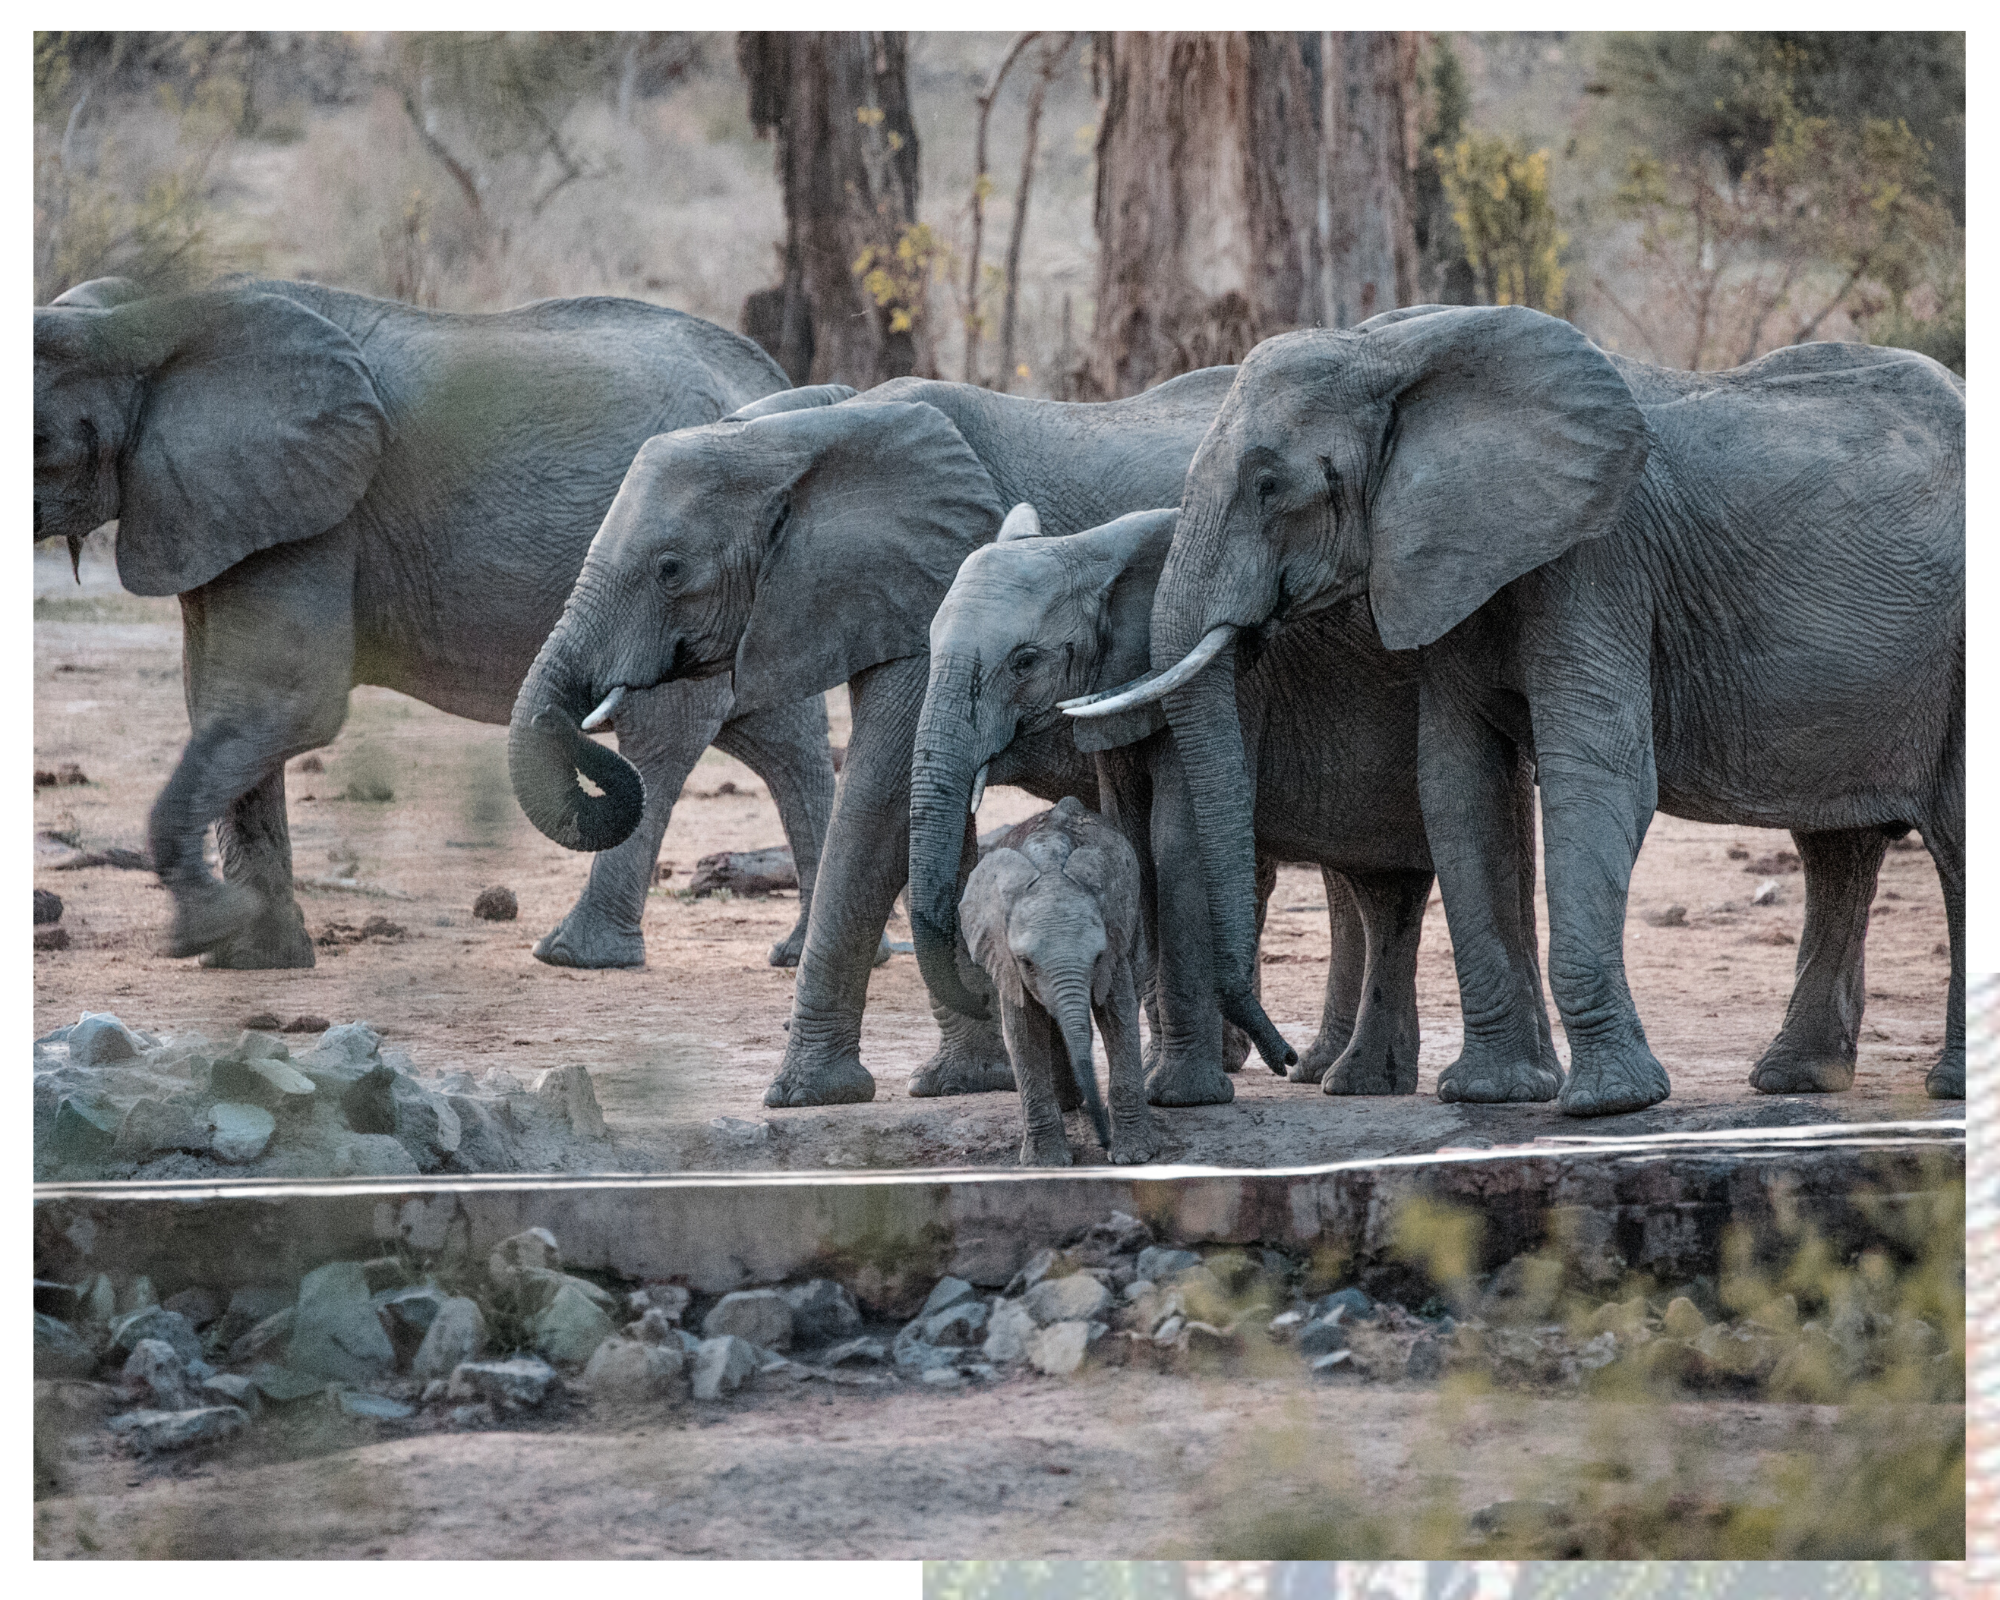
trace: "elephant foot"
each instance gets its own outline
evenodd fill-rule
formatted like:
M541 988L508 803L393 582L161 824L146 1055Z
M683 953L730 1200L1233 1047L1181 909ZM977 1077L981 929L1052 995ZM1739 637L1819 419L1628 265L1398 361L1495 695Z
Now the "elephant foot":
M647 963L644 937L640 931L616 929L600 918L587 916L579 905L536 944L533 954L536 959L552 966L588 969L640 969Z
M1003 1049L995 1055L956 1049L947 1044L915 1071L906 1084L906 1093L913 1097L934 1097L1013 1090L1017 1086L1011 1064Z
M780 1108L869 1102L874 1098L875 1081L854 1055L824 1061L812 1066L787 1066L766 1090L763 1103L768 1107Z
M1570 1116L1604 1116L1640 1110L1666 1099L1672 1090L1667 1073L1648 1049L1636 1045L1618 1053L1595 1053L1574 1064L1559 1097L1560 1110Z
M1156 1106L1188 1106L1232 1103L1235 1088L1216 1062L1192 1059L1164 1054L1160 1062L1147 1077L1147 1103Z
M1329 1095L1413 1095L1417 1087L1418 1073L1415 1053L1411 1052L1406 1060L1400 1060L1394 1050L1378 1046L1372 1048L1366 1040L1357 1038L1327 1072L1321 1083L1322 1092Z
M1854 1055L1837 1050L1816 1051L1792 1044L1781 1036L1765 1052L1753 1068L1748 1080L1753 1089L1765 1094L1804 1094L1844 1092L1851 1087L1856 1067Z
M1135 1128L1128 1129L1113 1122L1113 1139L1108 1159L1115 1165L1143 1165L1156 1159L1162 1149L1163 1141L1158 1131L1149 1120Z
M1065 1133L1059 1127L1054 1133L1037 1136L1031 1131L1024 1133L1019 1163L1024 1166L1053 1167L1068 1167L1076 1163Z
M253 928L265 911L266 904L262 895L245 883L217 883L212 880L177 890L173 921L161 947L163 955L176 958L197 955L220 946Z
M316 966L316 952L298 905L287 895L282 902L266 902L263 910L249 926L202 953L199 963L203 968L233 970L308 969Z
M1553 1070L1538 1057L1524 1058L1469 1048L1440 1075L1437 1093L1439 1101L1484 1104L1544 1102L1558 1098L1565 1088L1560 1070Z
M1331 1039L1324 1031L1317 1036L1298 1061L1287 1070L1286 1076L1289 1081L1304 1083L1321 1083L1327 1073L1345 1052L1351 1040L1351 1031L1346 1035Z
M1965 1098L1965 1056L1963 1044L1947 1047L1924 1081L1928 1098L1961 1101Z

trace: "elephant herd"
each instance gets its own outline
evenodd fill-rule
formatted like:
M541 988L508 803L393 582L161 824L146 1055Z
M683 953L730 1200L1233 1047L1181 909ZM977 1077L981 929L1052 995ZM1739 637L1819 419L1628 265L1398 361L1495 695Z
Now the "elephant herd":
M799 865L800 923L770 958L799 969L774 1107L871 1099L858 1044L868 976L899 891L943 1040L908 1085L919 1096L1013 1087L1011 990L977 949L974 812L989 781L1073 802L1035 860L1131 863L1138 926L1117 938L1148 1040L1101 1009L1121 1130L1155 1107L1224 1102L1243 1051L1330 1094L1411 1094L1417 1085L1416 945L1433 882L1442 892L1463 1006L1464 1049L1437 1081L1447 1101L1554 1101L1576 1116L1634 1111L1669 1094L1623 974L1627 884L1652 813L1793 832L1808 886L1795 989L1781 1030L1750 1073L1765 1093L1844 1090L1855 1071L1868 909L1888 841L1919 829L1943 885L1952 952L1946 1042L1924 1085L1940 1099L1964 1094L1964 405L1962 380L1917 353L1847 344L1798 345L1726 373L1664 371L1600 350L1569 324L1520 307L1422 307L1266 340L1242 360L1101 405L1037 401L929 379L795 388L756 344L693 317L622 299L560 299L490 316L447 315L307 284L250 279L160 298L107 278L35 310L35 537L80 538L115 517L120 580L135 593L181 597L191 739L150 815L152 858L174 902L166 950L230 968L310 965L314 954L292 891L283 763L335 737L351 685L371 682L509 729L509 771L522 810L549 838L596 855L584 895L534 953L559 966L641 966L645 891L675 796L709 743L743 759L769 785ZM1258 999L1257 941L1279 861L1323 871L1333 946L1318 1034L1302 1055L1286 1045ZM1549 917L1548 971L1570 1058L1553 1047L1534 906L1537 790ZM823 692L847 684L854 726L837 785L829 762ZM1029 1159L1057 1160L1047 1104L1022 1073ZM1155 1141L1131 1132L1113 1155L1144 1160ZM218 828L222 881L202 861L209 825Z

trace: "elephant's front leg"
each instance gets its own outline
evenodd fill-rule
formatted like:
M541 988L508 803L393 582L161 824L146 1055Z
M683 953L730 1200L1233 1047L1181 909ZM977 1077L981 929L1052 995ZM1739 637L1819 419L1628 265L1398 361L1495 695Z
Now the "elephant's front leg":
M910 1076L906 1092L915 1098L1002 1091L1016 1087L1016 1078L1001 1032L992 1020L971 1019L932 999L929 1006L942 1034L939 1049ZM961 933L958 946L958 965L962 980L971 992L991 1001L991 983L972 960ZM955 893L961 894L977 860L977 827L969 813L966 818Z
M1054 1019L1034 1000L1009 997L1001 999L1000 1010L1005 1043L1013 1062L1021 1098L1023 1121L1021 1164L1036 1166L1070 1166L1075 1161L1067 1137L1064 1116L1054 1088L1057 1071L1068 1073L1067 1051Z
M814 695L784 706L725 722L714 741L718 748L742 761L767 784L795 861L800 909L792 931L768 952L771 966L796 967L803 949L818 868L833 801L835 779L828 742L828 728L823 695ZM888 956L886 945L878 949L878 964Z
M1805 875L1806 908L1793 988L1783 1026L1753 1068L1748 1081L1765 1094L1842 1092L1851 1086L1857 1059L1859 1030L1865 1003L1864 957L1869 908L1888 841L1878 827L1818 832L1794 832Z
M1347 1048L1359 1014L1368 961L1367 940L1359 905L1346 876L1331 868L1321 868L1329 921L1330 951L1320 1025L1313 1042L1286 1074L1292 1081L1318 1084Z
M857 675L850 683L853 733L837 786L797 976L786 1048L780 1072L765 1093L764 1103L775 1108L872 1100L875 1081L861 1064L858 1045L868 982L882 928L908 872L909 780L916 725L927 682L928 659L918 655L883 664Z
M1105 1002L1093 1009L1109 1062L1109 1112L1112 1129L1111 1160L1114 1164L1143 1164L1156 1158L1163 1146L1159 1131L1150 1114L1138 1029L1139 1006L1132 972L1121 960Z
M594 857L586 890L562 921L536 944L534 957L550 965L578 968L637 968L646 964L643 917L661 843L685 780L721 727L732 696L728 680L720 678L668 684L628 695L615 720L619 752L640 771L645 787L645 803L639 824L623 843Z
M174 915L164 952L175 957L204 953L204 965L240 969L312 967L315 953L293 893L283 767L292 756L331 742L344 721L354 653L351 537L339 532L255 554L209 584L182 596L185 680L192 738L150 813L149 832L155 867L174 898ZM209 823L216 822L224 880L217 884L204 863L203 842Z
M1192 807L1182 766L1171 738L1165 738L1155 755L1152 800L1152 850L1157 867L1158 903L1155 990L1159 1022L1153 1064L1148 1075L1147 1097L1152 1105L1177 1106L1231 1103L1235 1088L1224 1071L1223 1026L1215 977L1214 950Z
M1360 875L1351 880L1366 932L1367 968L1356 1025L1348 1045L1321 1085L1327 1094L1413 1094L1417 1088L1420 1033L1416 994L1416 964L1424 914L1434 878L1430 872L1408 871Z

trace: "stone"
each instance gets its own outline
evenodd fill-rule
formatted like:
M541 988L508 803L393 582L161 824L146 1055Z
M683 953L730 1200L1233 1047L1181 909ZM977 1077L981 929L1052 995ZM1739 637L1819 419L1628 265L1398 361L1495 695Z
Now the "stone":
M275 1132L276 1122L270 1111L256 1105L223 1101L215 1104L210 1111L212 1127L211 1148L218 1159L231 1164L242 1165L256 1160L266 1151Z
M1671 1338L1695 1339L1708 1324L1701 1312L1689 1298L1681 1296L1670 1301L1663 1315L1662 1324L1664 1333Z
M1286 1311L1271 1319L1267 1326L1267 1331L1274 1342L1285 1342L1309 1320L1309 1312L1295 1308Z
M232 1343L257 1324L289 1307L295 1299L295 1290L271 1284L242 1285L232 1291L216 1328L216 1337L226 1345Z
M965 1300L922 1320L920 1337L927 1343L942 1347L965 1347L983 1345L988 1314L988 1307L978 1300Z
M462 1363L452 1374L450 1393L456 1398L478 1397L510 1407L537 1407L547 1398L557 1375L553 1368L536 1356L516 1356L506 1360Z
M917 1315L917 1320L922 1320L959 1303L976 1297L977 1292L971 1283L959 1278L947 1276L936 1284Z
M253 1380L246 1375L217 1373L203 1379L200 1386L200 1396L207 1404L231 1404L239 1407L254 1418L261 1412L261 1394Z
M189 1105L141 1096L126 1113L117 1132L113 1148L113 1154L140 1159L156 1151L183 1150L199 1153L208 1150L211 1140L211 1129L208 1117Z
M34 1321L34 1350L33 1371L36 1378L81 1378L89 1376L97 1364L95 1349L67 1323L37 1311Z
M122 1375L128 1384L142 1388L148 1393L153 1408L166 1411L181 1411L193 1408L195 1404L184 1361L171 1345L161 1339L145 1338L135 1344L122 1369Z
M414 1406L391 1397L358 1390L343 1389L336 1392L336 1402L340 1411L345 1415L378 1420L400 1420L412 1417L417 1413Z
M411 1363L411 1374L418 1378L447 1378L462 1363L477 1361L485 1352L487 1332L483 1314L476 1302L464 1297L450 1297L438 1308Z
M202 1351L200 1338L184 1316L150 1304L115 1318L110 1325L111 1342L116 1349L129 1353L144 1339L160 1340L169 1345L183 1363L200 1359Z
M349 1127L359 1134L393 1135L419 1163L420 1169L429 1171L457 1150L462 1136L460 1121L444 1097L426 1091L384 1059L377 1059L341 1095L341 1109Z
M115 1288L108 1274L98 1273L79 1293L83 1320L101 1326L107 1326L116 1314Z
M828 1367L851 1365L881 1365L889 1360L888 1350L878 1338L861 1337L845 1341L830 1348L819 1359L821 1365Z
M227 1359L232 1364L240 1364L268 1353L275 1353L291 1335L295 1315L293 1307L288 1305L257 1323L227 1346Z
M617 1311L617 1297L600 1285L561 1272L534 1268L523 1268L514 1276L513 1287L519 1309L525 1313L537 1312L547 1307L564 1288L573 1288L609 1316Z
M1168 1283L1178 1275L1201 1265L1201 1258L1194 1252L1182 1249L1154 1246L1140 1251L1136 1266L1137 1276L1158 1283Z
M1020 1296L1047 1278L1065 1275L1075 1270L1075 1265L1065 1253L1047 1248L1035 1252L1002 1291L1004 1297L1011 1298Z
M1100 1316L1111 1303L1111 1294L1104 1284L1094 1277L1079 1273L1067 1277L1046 1279L1029 1290L1022 1303L1038 1325L1048 1326L1068 1321L1087 1322Z
M137 1058L141 1053L140 1043L115 1015L85 1013L70 1031L68 1037L70 1063L74 1066L94 1067Z
M1145 1222L1121 1211L1113 1210L1105 1221L1092 1226L1085 1235L1086 1240L1102 1244L1110 1254L1125 1254L1142 1250L1152 1243L1152 1230Z
M1003 1300L990 1312L982 1354L988 1362L1009 1363L1026 1359L1027 1341L1035 1334L1037 1327L1035 1320L1020 1300Z
M549 1360L577 1366L586 1363L598 1346L615 1332L614 1324L604 1310L579 1290L575 1282L566 1282L547 1306L534 1317L530 1327L536 1351Z
M1776 879L1768 879L1758 885L1751 895L1751 904L1759 906L1764 906L1778 903L1780 898L1780 886Z
M683 1318L692 1298L691 1291L681 1285L666 1283L649 1283L628 1295L628 1305L631 1311L642 1316L649 1311L657 1310L667 1323L678 1323ZM799 1325L800 1306L797 1299L792 1299L796 1329ZM823 1279L803 1287L809 1291ZM799 1295L803 1291L787 1291L788 1296Z
M452 1408L447 1415L448 1422L454 1427L475 1428L487 1428L492 1426L496 1420L493 1408L482 1402Z
M517 1274L523 1269L556 1270L559 1266L559 1250L553 1234L545 1228L534 1227L502 1240L489 1254L487 1268L489 1278L496 1288L511 1287Z
M897 1368L911 1372L920 1372L939 1365L956 1365L963 1353L960 1347L945 1348L932 1345L920 1337L923 1324L912 1322L899 1332L891 1347L891 1359Z
M356 1381L390 1374L395 1366L394 1348L370 1299L365 1272L359 1262L333 1262L309 1272L301 1282L287 1355L288 1365L331 1379Z
M403 1175L417 1175L422 1169L416 1156L398 1140L386 1135L350 1134L336 1141L323 1176L330 1177Z
M323 1393L327 1386L326 1380L320 1376L275 1363L260 1363L252 1367L248 1377L263 1397L279 1404L285 1404Z
M1064 1320L1042 1327L1026 1344L1026 1358L1036 1370L1051 1376L1069 1375L1080 1367L1089 1344L1089 1322L1082 1320Z
M501 886L494 886L483 889L473 901L472 912L475 918L490 921L514 921L518 916L518 899L512 890Z
M648 1343L679 1345L681 1332L676 1323L660 1307L649 1307L638 1320L630 1325L627 1331L633 1337Z
M329 1065L338 1063L361 1065L376 1059L379 1051L380 1035L365 1023L355 1022L328 1027L311 1050L311 1059Z
M1682 904L1676 903L1641 914L1642 920L1650 926L1665 928L1678 928L1687 926L1688 908Z
M316 1094L315 1082L284 1059L264 1056L241 1059L226 1055L213 1063L209 1089L221 1099L261 1106L287 1119L303 1114Z
M247 1413L232 1404L177 1411L142 1409L111 1418L108 1426L147 1454L171 1451L218 1442L238 1434L248 1422Z
M1413 1344L1405 1363L1404 1376L1412 1381L1427 1382L1434 1381L1442 1375L1445 1362L1445 1350L1443 1342L1435 1335L1425 1334Z
M69 1095L59 1101L53 1126L52 1147L56 1160L69 1164L93 1163L109 1155L117 1137L122 1118L116 1107L106 1098L96 1095Z
M430 1284L382 1289L371 1298L378 1311L387 1312L394 1321L420 1335L428 1330L439 1311L451 1297L443 1290Z
M323 1034L331 1025L328 1019L312 1014L298 1014L279 1031L284 1033L299 1034L310 1033Z
M1308 1324L1301 1330L1296 1341L1298 1348L1302 1354L1313 1357L1348 1348L1350 1339L1339 1317L1323 1317Z
M625 1401L653 1398L669 1393L684 1370L685 1358L677 1342L670 1346L614 1337L604 1340L590 1358L582 1378L594 1398Z
M122 1313L128 1313L159 1305L158 1297L149 1276L142 1274L133 1278L119 1297L119 1305Z
M755 1373L760 1363L755 1347L734 1334L704 1339L695 1355L691 1391L695 1399L712 1401L734 1392Z
M1348 1323L1374 1321L1380 1314L1380 1307L1366 1294L1357 1287L1347 1287L1322 1297L1314 1309L1314 1315L1321 1318L1332 1317L1338 1312L1342 1321Z
M163 1303L163 1309L183 1316L198 1331L217 1321L224 1312L225 1303L220 1295L211 1289L200 1287L191 1287L168 1297Z
M792 1308L782 1292L770 1288L728 1293L703 1317L702 1332L707 1341L731 1334L767 1349L785 1350L790 1348L794 1333Z
M792 1313L793 1341L811 1345L839 1339L853 1334L862 1324L861 1314L851 1294L843 1285L829 1279L813 1279L803 1285L788 1288L782 1291Z
M58 923L63 915L63 902L60 896L52 891L38 888L34 890L34 924L37 928Z
M540 1101L558 1114L576 1138L606 1138L609 1131L601 1113L587 1069L581 1065L572 1064L556 1067L545 1076L535 1091Z
M271 1060L286 1062L290 1061L290 1049L274 1032L246 1028L223 1058L241 1063L257 1060ZM278 1025L273 1014L270 1018L272 1030Z

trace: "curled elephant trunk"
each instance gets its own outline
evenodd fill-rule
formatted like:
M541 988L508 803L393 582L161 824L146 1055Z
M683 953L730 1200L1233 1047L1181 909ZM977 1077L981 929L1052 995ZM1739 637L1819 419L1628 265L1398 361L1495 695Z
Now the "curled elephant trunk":
M969 1018L985 1020L988 1007L965 986L958 967L960 870L975 781L989 754L975 727L965 716L965 688L975 667L968 663L942 660L935 666L918 728L912 766L908 897L913 949L926 985L938 1002Z
M1062 1034L1072 1073L1102 1148L1109 1150L1111 1143L1111 1132L1105 1107L1099 1091L1093 1060L1088 978L1081 976L1058 984L1056 992L1056 1019Z
M645 788L638 770L618 754L585 736L579 725L598 700L588 683L569 670L562 658L561 631L551 637L518 694L510 726L508 752L510 778L517 802L539 831L568 849L599 852L620 845L637 828L645 806Z

